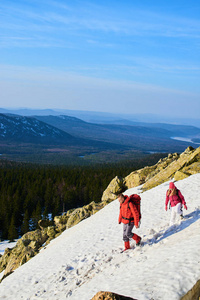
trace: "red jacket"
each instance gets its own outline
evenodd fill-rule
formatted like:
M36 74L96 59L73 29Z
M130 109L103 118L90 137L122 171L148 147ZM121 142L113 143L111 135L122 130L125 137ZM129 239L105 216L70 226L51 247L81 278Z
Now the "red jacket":
M186 203L184 198L180 191L181 190L176 191L179 192L175 195L171 195L173 196L168 195L168 190L166 194L166 199L165 204L167 207L169 200L170 202L171 207L173 207L177 205L178 203L182 203L182 205L185 205Z
M139 224L139 213L135 205L131 202L128 201L130 200L128 196L124 196L125 198L124 202L120 205L119 222L120 223L128 224L130 220L128 219L133 218L135 219L133 220L130 221L133 222L134 222L135 226L138 226Z

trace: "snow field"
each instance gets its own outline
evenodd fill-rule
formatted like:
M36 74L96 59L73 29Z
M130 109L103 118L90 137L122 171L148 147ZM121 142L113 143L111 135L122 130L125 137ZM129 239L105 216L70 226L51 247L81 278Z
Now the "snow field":
M0 299L16 300L21 299L31 300L36 299L50 299L90 300L99 290L111 291L141 300L169 300L178 300L193 286L200 277L200 259L199 255L200 243L200 174L195 174L186 179L175 183L184 196L188 207L184 212L185 217L183 221L178 220L173 226L169 227L170 211L165 212L165 196L169 182L163 184L141 194L141 187L130 189L124 194L140 193L141 197L142 221L139 229L133 229L134 232L141 236L143 241L141 247L136 247L133 239L131 243L132 249L120 254L123 248L122 233L122 225L118 225L119 204L117 200L112 202L99 212L64 232L37 255L5 279L0 285Z

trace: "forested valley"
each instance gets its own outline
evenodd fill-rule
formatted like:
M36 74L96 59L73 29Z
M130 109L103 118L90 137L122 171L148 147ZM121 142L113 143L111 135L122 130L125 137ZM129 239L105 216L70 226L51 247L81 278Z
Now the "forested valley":
M42 165L10 162L5 160L0 160L0 239L7 239L12 240L19 237L28 231L37 229L39 219L53 219L54 216L59 215L68 210L86 205L93 201L97 202L101 201L102 194L112 179L116 176L126 176L133 171L141 168L155 164L161 157L165 157L167 154L152 154L139 159L120 162L116 164L95 164L88 166L64 166Z

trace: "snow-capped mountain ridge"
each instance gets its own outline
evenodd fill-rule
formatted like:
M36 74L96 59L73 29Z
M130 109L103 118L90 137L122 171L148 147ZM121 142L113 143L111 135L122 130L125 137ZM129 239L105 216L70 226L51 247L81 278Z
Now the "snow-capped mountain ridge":
M70 135L52 126L42 122L32 117L15 116L7 115L0 114L0 139L3 140L5 139L8 140L28 142L37 142L35 141L42 142L41 136L46 140L51 140L49 139L56 140L67 139L72 139L74 138Z
M135 248L134 241L131 241L132 249L122 254L119 252L123 248L122 233L122 226L118 224L119 204L117 200L112 202L96 214L65 231L36 256L4 279L0 285L0 299L6 298L11 299L56 299L89 300L100 290L109 291L141 300L153 299L157 300L180 299L196 282L200 277L200 262L199 258L200 240L200 197L199 193L200 185L200 174L198 173L175 183L183 194L187 203L188 211L184 211L185 219L177 222L174 226L169 227L170 211L166 212L164 208L165 195L169 181L141 194L141 187L134 188L127 190L125 194L140 193L142 200L142 219L141 228L132 230L142 236L143 243L141 247Z

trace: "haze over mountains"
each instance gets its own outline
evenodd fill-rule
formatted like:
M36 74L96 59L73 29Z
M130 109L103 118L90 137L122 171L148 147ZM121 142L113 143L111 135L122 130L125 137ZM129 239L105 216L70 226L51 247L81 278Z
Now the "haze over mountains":
M0 113L8 114L7 113L22 115L25 116L34 116L32 115L43 116L52 115L56 116L61 115L65 115L79 118L87 122L94 123L108 124L129 125L134 125L135 122L156 123L164 123L184 125L192 125L200 128L200 118L196 119L191 116L187 118L181 118L179 117L149 114L146 113L142 114L126 113L128 114L118 114L101 112L89 111L72 110L64 109L36 109L22 108L10 109L0 108Z
M192 126L176 125L157 123L148 123L136 122L132 125L104 124L97 124L85 122L79 119L74 117L64 116L36 116L37 119L51 125L56 127L73 135L79 137L91 138L96 140L111 141L115 142L118 144L124 144L133 146L136 145L135 138L148 139L148 138L155 139L168 139L175 136L179 137L198 138L200 135L200 129L196 127ZM134 140L130 140L131 137ZM137 144L140 142L137 140Z

